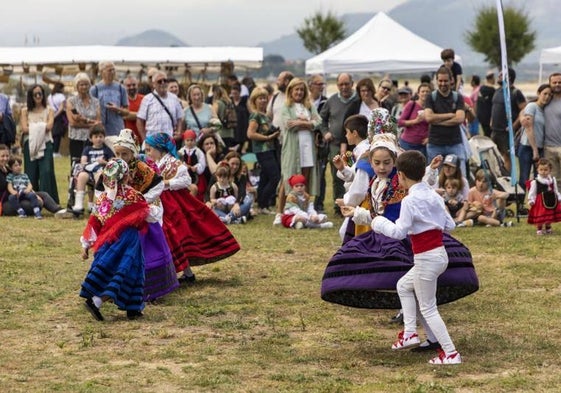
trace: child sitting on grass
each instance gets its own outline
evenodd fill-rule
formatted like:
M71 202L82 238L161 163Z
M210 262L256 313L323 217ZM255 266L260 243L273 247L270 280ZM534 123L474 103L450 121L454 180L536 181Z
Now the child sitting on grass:
M11 172L6 176L7 190L9 194L8 200L16 210L20 218L25 218L27 215L19 202L23 200L28 200L32 207L36 219L42 219L41 210L37 196L34 191L30 180L27 174L23 173L22 159L18 157L9 158L7 165Z
M447 210L455 221L456 222L462 222L464 219L466 213L468 202L462 198L462 195L459 190L460 188L460 180L453 178L449 178L445 180L444 187L444 192L443 196Z
M280 219L284 227L297 229L308 228L320 228L325 229L333 227L333 223L327 220L326 214L318 214L314 207L313 199L306 191L306 179L302 174L291 175L288 182L292 189L287 196L284 213Z
M504 226L512 226L512 222L503 222L504 214L508 193L489 188L489 183L484 170L480 168L475 175L475 186L471 188L468 194L468 205L465 217L466 219L457 226L473 226L475 222L491 227Z
M216 181L211 187L209 193L210 206L223 223L227 224L234 223L245 223L248 219L244 216L240 216L240 206L237 201L238 195L238 187L234 182L230 180L230 168L227 164L221 163L215 173Z

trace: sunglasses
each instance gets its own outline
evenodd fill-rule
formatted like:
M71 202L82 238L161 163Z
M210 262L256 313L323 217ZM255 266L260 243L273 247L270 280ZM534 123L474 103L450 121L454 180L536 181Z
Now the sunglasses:
M168 83L168 79L160 79L156 81L156 83L162 85L160 84L164 84Z
M382 89L386 91L390 91L392 89L390 87L382 86L381 85L381 89Z
M37 92L33 93L33 96L38 97L42 97L43 95L44 94L40 92Z

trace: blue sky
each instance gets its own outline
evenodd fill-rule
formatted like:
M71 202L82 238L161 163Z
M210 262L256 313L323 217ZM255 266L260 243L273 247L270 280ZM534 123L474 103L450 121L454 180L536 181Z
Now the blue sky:
M0 38L0 46L24 46L27 38L27 46L38 43L42 46L103 44L111 45L123 37L137 34L150 29L160 29L168 32L192 46L218 46L227 45L251 46L293 33L306 17L313 15L318 10L331 11L338 15L354 12L369 12L386 11L408 0L202 0L115 1L103 0L89 2L62 0L51 0L44 2L25 0L13 0L2 5L2 34Z

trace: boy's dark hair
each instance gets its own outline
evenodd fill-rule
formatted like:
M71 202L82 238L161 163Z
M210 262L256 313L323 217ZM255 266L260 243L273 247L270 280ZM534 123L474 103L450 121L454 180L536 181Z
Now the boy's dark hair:
M89 134L89 138L93 137L95 135L99 135L101 134L105 136L106 134L103 124L99 123L97 124L95 124L90 130Z
M21 165L23 164L23 160L19 157L15 156L10 158L7 163L8 168L10 168L11 170L12 167L16 162L20 164Z
M454 60L455 56L455 54L454 50L449 48L450 49L445 49L441 51L441 59L443 60L450 59Z
M418 151L410 150L402 153L398 156L396 164L397 170L401 172L409 179L416 181L421 181L425 173L426 159L424 155Z
M365 139L368 137L368 120L364 115L356 114L358 115L353 115L347 118L344 123L344 128L352 131L356 131L360 137L360 138Z

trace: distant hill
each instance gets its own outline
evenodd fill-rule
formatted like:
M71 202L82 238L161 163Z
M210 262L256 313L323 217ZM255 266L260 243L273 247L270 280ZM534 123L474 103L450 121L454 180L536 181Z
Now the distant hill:
M173 35L162 30L152 29L153 30L148 30L138 34L120 39L116 44L118 46L141 46L156 47L160 46L181 47L190 46L185 43Z
M464 64L470 64L474 65L483 63L483 56L471 50L464 40L465 31L473 27L476 13L483 3L494 5L486 0L449 0L445 2L438 0L410 0L388 12L389 16L413 32L441 47L452 47L463 59ZM533 0L530 8L525 2L514 0L510 2L516 7L525 9L532 20L532 28L537 31L536 49L523 59L523 63L537 63L541 49L561 45L561 25L558 21L558 0ZM259 43L264 49L264 55L275 54L283 56L287 60L304 60L314 56L304 48L298 35L294 33L272 41ZM374 16L374 13L345 14L341 18L346 25L347 36L353 33ZM372 50L375 50L375 42L373 42Z

